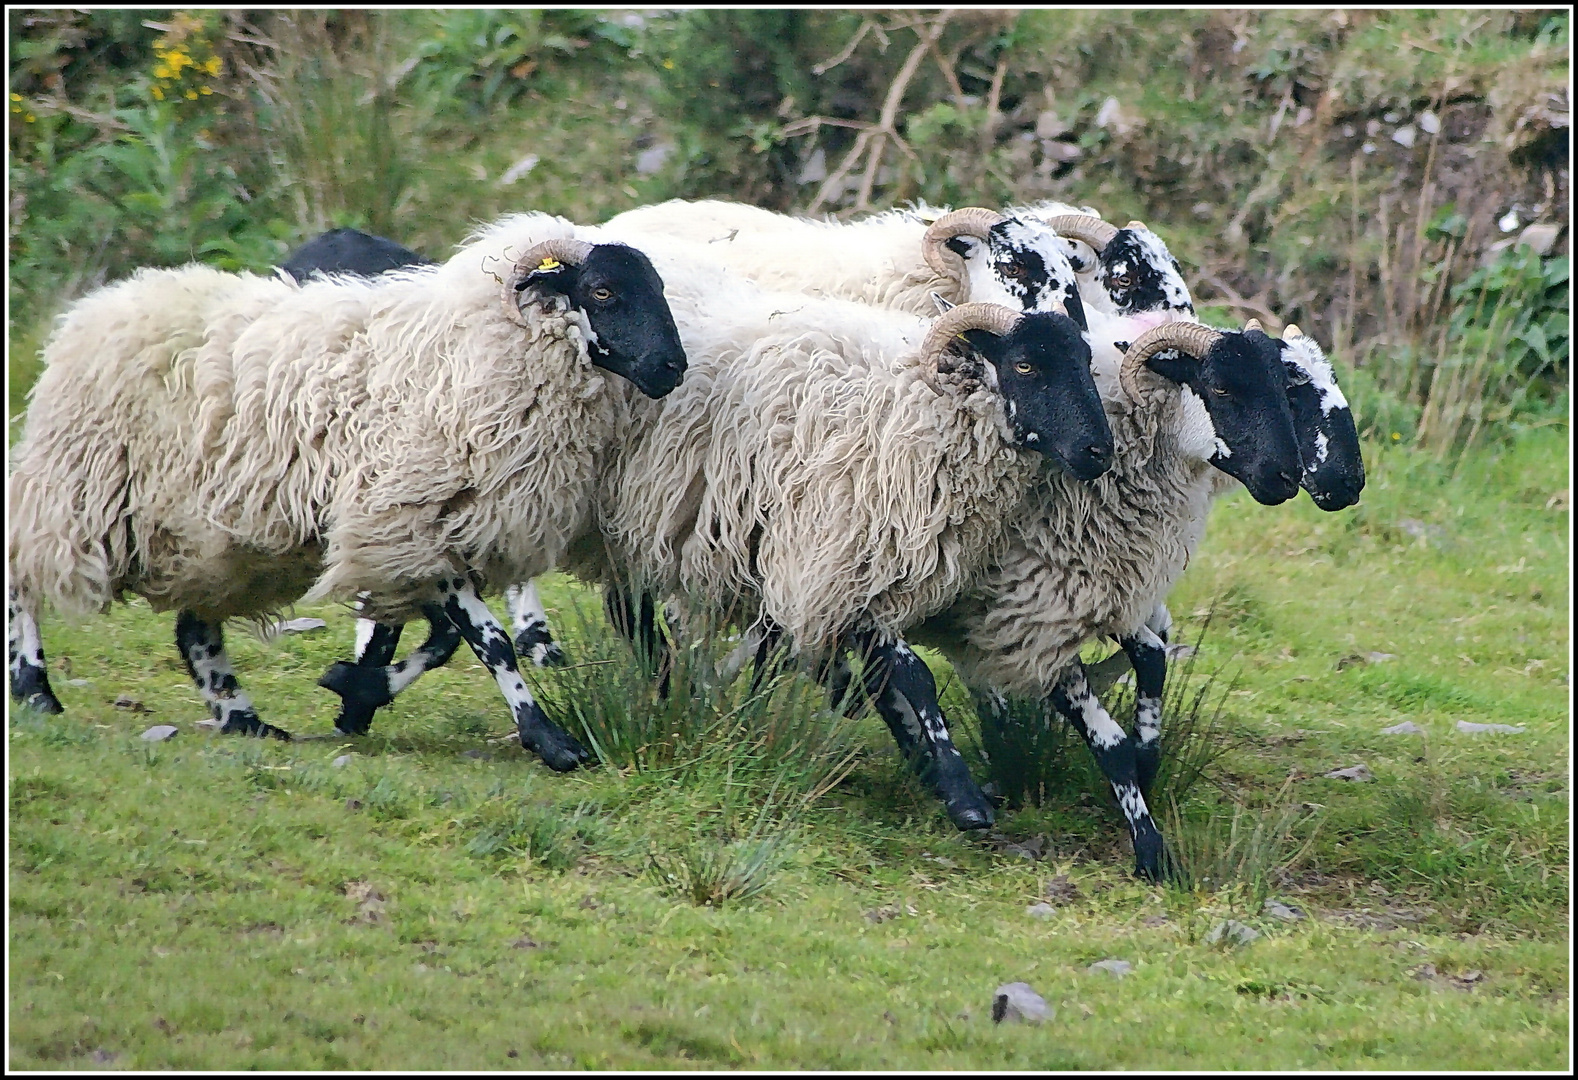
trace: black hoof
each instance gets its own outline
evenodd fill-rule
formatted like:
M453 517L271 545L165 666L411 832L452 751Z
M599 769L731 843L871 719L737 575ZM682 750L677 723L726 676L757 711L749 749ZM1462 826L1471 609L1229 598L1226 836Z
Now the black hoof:
M288 731L262 722L254 711L244 710L232 714L221 728L221 732L227 734L237 734L260 738L273 738L291 742L294 738Z
M51 691L47 690L36 691L26 696L23 702L24 706L36 712L43 714L59 714L64 712L64 708Z
M995 821L995 816L988 798L970 774L961 756L956 752L944 755L941 763L932 770L932 786L944 804L951 821L963 832L989 828Z
M1164 847L1160 833L1152 826L1134 835L1135 873L1141 879L1152 882L1163 881Z
M339 695L344 701L344 710L354 718L364 714L370 718L372 711L393 701L389 688L389 681L382 669L362 667L352 663L341 661L332 665L318 681L318 685Z
M559 772L571 771L591 759L591 755L578 741L552 723L543 723L530 728L522 728L519 733L521 744L524 748L538 755L549 768Z

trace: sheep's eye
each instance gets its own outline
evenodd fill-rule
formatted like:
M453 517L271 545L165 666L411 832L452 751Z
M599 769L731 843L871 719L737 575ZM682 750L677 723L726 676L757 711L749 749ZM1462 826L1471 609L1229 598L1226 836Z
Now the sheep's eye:
M613 298L613 292L605 287L599 287L592 291L593 298L601 302L605 302Z
M1128 288L1133 284L1133 280L1131 276L1127 274L1121 274L1114 279L1117 286L1121 288Z
M1019 361L1014 364L1014 368L1016 372L1022 375L1030 375L1034 373L1034 367L1031 363L1024 361Z
M1223 388L1213 387L1212 389L1212 393L1219 396L1227 396L1229 392L1228 390Z
M1025 274L1025 270L1023 266L1016 262L1004 262L999 265L1000 272L1006 276L1015 279L1023 278Z

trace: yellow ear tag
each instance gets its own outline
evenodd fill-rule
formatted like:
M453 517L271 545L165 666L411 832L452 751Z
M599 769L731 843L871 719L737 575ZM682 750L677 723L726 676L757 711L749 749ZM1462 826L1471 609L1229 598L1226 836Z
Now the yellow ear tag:
M539 271L547 271L559 268L562 264L557 260L551 256L543 259L537 269Z

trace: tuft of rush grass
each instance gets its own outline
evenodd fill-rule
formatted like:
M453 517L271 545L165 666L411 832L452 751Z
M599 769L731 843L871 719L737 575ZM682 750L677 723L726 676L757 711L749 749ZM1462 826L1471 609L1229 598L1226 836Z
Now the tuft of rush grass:
M1206 539L1169 603L1186 642L1219 600L1195 670L1236 672L1221 709L1234 737L1162 828L1204 879L1215 859L1264 884L1194 891L1133 880L1127 841L1099 783L1051 788L1043 804L1001 810L994 837L958 834L869 715L852 723L848 770L819 796L744 735L748 680L717 690L716 742L691 734L661 753L556 775L517 745L494 683L465 651L403 693L363 738L333 736L334 699L314 679L352 649L351 613L323 605L326 631L265 641L232 631L231 659L264 718L309 739L284 744L208 735L193 725L207 714L172 645L172 620L137 600L75 627L47 617L41 631L65 715L9 714L10 1062L22 1069L865 1068L1563 1069L1569 1041L1567 545L1565 432L1539 429L1446 467L1420 449L1365 444L1370 481L1359 507L1326 515L1302 500L1270 510L1233 495L1216 505ZM540 590L572 664L619 662L534 675L551 716L570 722L555 688L595 676L607 698L623 696L629 653L595 613L596 594L556 576ZM703 870L710 856L777 863L754 897L710 903L650 872ZM994 987L1026 980L1058 1010L1043 1026L995 1027L988 1017ZM1206 946L1210 929L1229 916L1262 931L1248 947ZM782 730L816 730L825 701L810 687ZM970 705L945 665L931 657L951 718L967 717ZM1253 906L1261 890L1308 915L1282 924ZM1523 726L1521 735L1462 733L1457 720ZM1108 956L1135 965L1125 980L1086 970ZM152 723L174 723L180 734L158 745L137 738ZM1361 762L1376 779L1354 784L1324 774ZM599 705L618 717L661 703ZM1425 735L1381 734L1408 719ZM771 859L749 846L780 835Z

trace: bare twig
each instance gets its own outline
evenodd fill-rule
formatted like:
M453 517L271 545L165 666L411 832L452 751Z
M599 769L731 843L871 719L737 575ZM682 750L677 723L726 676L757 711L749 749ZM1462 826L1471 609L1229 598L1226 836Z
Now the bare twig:
M986 103L986 114L983 125L981 149L983 156L994 146L996 132L1001 120L999 111L1002 87L1005 78L1007 65L1007 55L1000 57L995 68Z
M905 92L919 65L938 40L955 12L948 8L937 15L924 33L917 31L921 39L911 51L890 86L876 126L858 135L854 145L836 170L825 180L807 213L815 213L841 188L843 180L863 154L867 159L855 205L856 210L869 208L871 191L889 138L908 151L895 129L897 114Z
M812 73L819 76L849 59L856 48L869 32L877 28L870 18L863 20L857 32L840 52L830 59L815 65L811 68Z
M1267 325L1279 327L1283 324L1281 317L1258 298L1245 298L1213 272L1202 269L1201 277L1222 295L1220 301L1240 310L1248 311L1267 320Z

